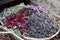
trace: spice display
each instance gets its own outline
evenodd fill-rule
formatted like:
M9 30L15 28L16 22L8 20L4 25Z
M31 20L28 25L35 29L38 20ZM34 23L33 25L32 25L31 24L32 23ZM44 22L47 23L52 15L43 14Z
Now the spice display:
M0 40L17 40L10 34L0 34Z
M40 8L41 9L40 12L37 11L37 9L35 10L32 7L24 8L18 11L20 11L12 15L7 16L2 20L4 24L4 26L6 26L7 28L12 28L12 29L15 29L14 31L15 31L15 32L17 35L20 35L20 34L23 35L24 34L25 36L27 36L27 37L34 37L34 38L46 38L49 37L55 34L58 31L58 27L57 24L55 24L55 22L54 22L55 21L50 18L48 15L45 14L45 13L41 12L43 10ZM16 32L18 31L18 34ZM19 30L21 31L19 32ZM15 30L18 29L18 30ZM19 34L19 33L21 33ZM33 5L32 5L33 6Z
M41 5L42 6L38 5L38 6L34 6L34 5L28 5L26 6L23 3L19 5L16 5L16 6L6 9L1 13L1 15L0 16L1 18L0 19L2 19L3 25L6 26L8 29L10 28L13 29L13 30L17 36L20 36L20 35L25 35L26 37L33 37L33 38L47 38L55 34L59 29L55 18L53 17L54 16L48 15L48 12L46 10L49 9L48 11L52 12L50 11L50 9L47 7L47 9L46 9L46 7L43 7L47 5ZM41 3L44 4L44 2ZM10 40L10 38L8 40ZM46 1L46 0L43 1ZM4 13L2 14L2 13ZM4 37L3 38L4 39ZM42 1L42 0L41 0ZM50 2L49 3L50 3ZM46 9L46 10L45 10ZM7 39L6 39L7 40ZM13 40L13 39L12 40Z
M19 39L20 36L23 40L24 39L27 38L25 39L30 40L30 38L33 40L36 38L38 40L42 39L43 40L44 38L48 38L50 40L60 40L60 33L59 33L56 35L55 36L53 35L56 34L60 29L59 27L58 27L60 23L60 22L57 18L56 16L55 18L55 15L60 16L60 0L27 0L31 2L27 3L29 2L26 2L26 0L24 0L24 3L21 3L15 6L8 8L4 9L0 14L0 21L1 25L2 25L4 26L0 26L0 40L15 40ZM53 38L49 38L52 36L54 36L55 37ZM4 33L7 32L9 33ZM14 34L15 36L13 36ZM16 36L16 38L14 37ZM25 5L26 4L28 5Z

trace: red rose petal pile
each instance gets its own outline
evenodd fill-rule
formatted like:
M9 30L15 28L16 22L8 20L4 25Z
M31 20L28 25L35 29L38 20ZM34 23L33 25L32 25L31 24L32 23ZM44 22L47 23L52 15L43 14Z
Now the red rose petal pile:
M21 23L26 21L24 20L28 17L24 14L26 13L16 13L18 14L7 16L6 15L6 20L4 22L4 26L6 26L8 28L10 25L13 29L13 27L18 25L18 23ZM20 26L19 29L25 28L23 29L26 29L28 28L28 25L26 24L24 25L22 26L24 27Z
M6 16L4 21L3 19L4 26L8 27L6 28L18 29L20 30L21 34L23 34L22 29L28 29L28 24L25 23L25 21L30 14L32 14L33 11L35 11L29 8L24 8L17 13L13 15L7 16ZM23 24L22 25L22 23L23 23Z

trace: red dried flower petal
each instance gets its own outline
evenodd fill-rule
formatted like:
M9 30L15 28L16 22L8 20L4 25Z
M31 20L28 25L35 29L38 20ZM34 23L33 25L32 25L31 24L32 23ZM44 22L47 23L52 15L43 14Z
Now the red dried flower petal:
M23 30L23 26L19 26L20 31L22 28Z
M12 26L16 26L17 24L18 23L12 21L10 22Z
M21 17L20 22L24 22L25 20L26 19L22 18Z
M22 18L26 19L29 17L26 16Z
M23 17L26 15L23 13L20 14L22 18Z
M11 16L11 18L13 21L15 17L13 16L15 15Z
M10 20L13 22L15 22L15 20Z
M4 26L9 26L9 23L8 22L4 22Z
M26 20L23 18L16 18L16 21L20 22L24 22Z
M14 19L14 16L6 16L6 18L9 22L10 21Z
M11 20L11 16L6 16L6 18L9 22Z
M26 23L24 26L24 29L27 29L28 27L28 25Z
M20 18L21 16L21 14L17 13L16 16L16 18Z
M16 18L16 21L19 22L20 20L20 18Z

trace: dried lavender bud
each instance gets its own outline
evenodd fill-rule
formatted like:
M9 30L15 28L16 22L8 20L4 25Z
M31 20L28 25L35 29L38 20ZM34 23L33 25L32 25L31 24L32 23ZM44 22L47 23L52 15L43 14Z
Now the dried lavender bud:
M42 6L38 6L38 10L41 12L43 12L45 10Z
M58 26L56 25L55 25L54 21L47 16L43 13L37 13L39 12L36 13L29 16L28 17L27 21L25 22L28 24L29 28L27 29L25 29L21 30L25 33L28 33L24 36L28 35L26 36L30 37L39 38L44 38L49 37L55 34L58 30Z
M32 9L35 10L36 10L36 6L32 5L27 5L27 7Z

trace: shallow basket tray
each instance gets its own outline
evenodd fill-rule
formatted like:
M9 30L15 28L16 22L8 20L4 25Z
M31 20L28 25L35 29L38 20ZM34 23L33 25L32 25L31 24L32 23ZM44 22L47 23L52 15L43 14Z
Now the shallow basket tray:
M55 34L47 38L37 38L27 37L23 35L22 37L25 39L30 40L49 40L53 38L59 34L59 29Z
M28 40L49 40L54 37L58 35L59 33L59 29L55 34L47 38L37 38L27 37L23 35L22 37L17 36L16 34L12 32L11 34L12 34L20 40L22 38ZM0 22L3 26L3 23L0 19ZM5 30L8 30L6 27Z

